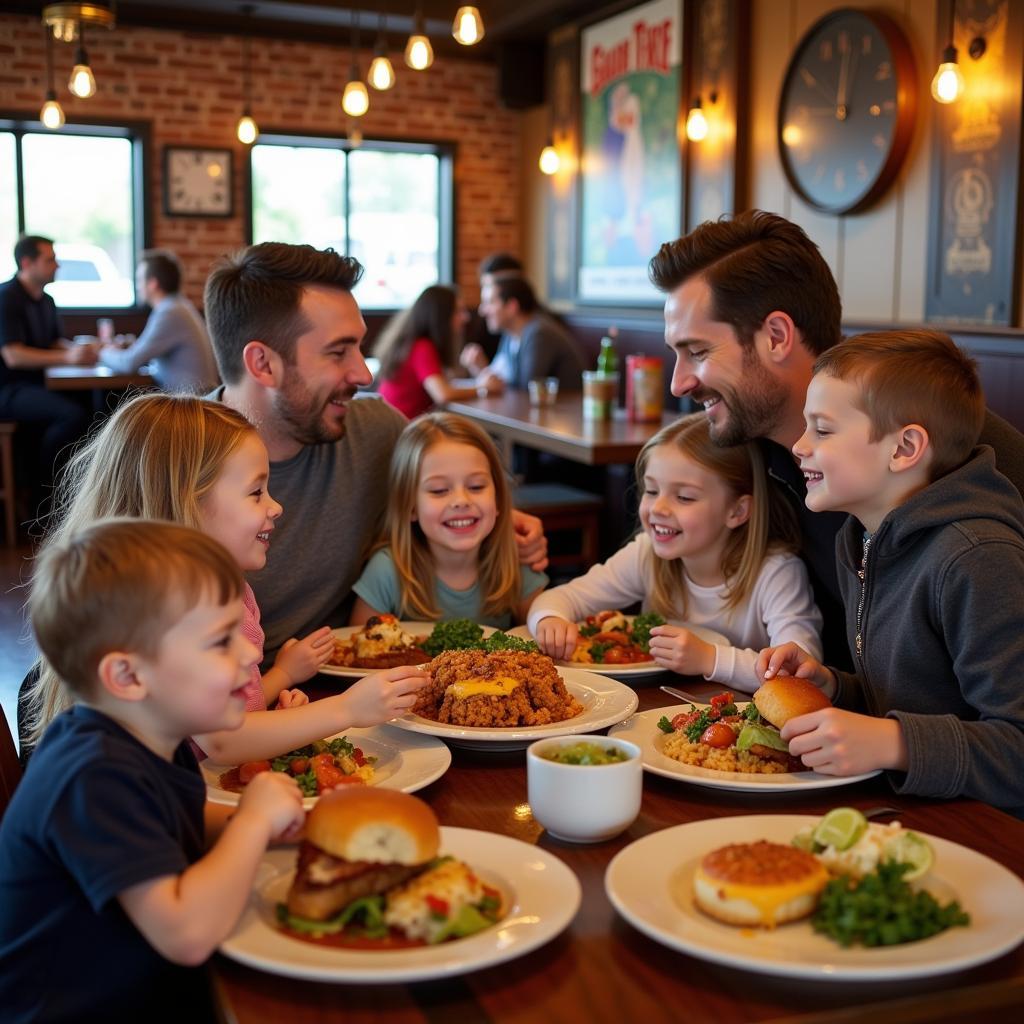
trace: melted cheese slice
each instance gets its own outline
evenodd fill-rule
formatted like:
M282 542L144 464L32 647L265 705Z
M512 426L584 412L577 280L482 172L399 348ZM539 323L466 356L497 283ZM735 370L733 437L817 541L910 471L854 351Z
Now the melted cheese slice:
M761 926L773 929L779 917L787 918L796 908L790 905L798 901L814 899L824 886L829 876L823 867L820 871L798 881L770 884L755 885L725 882L711 877L698 868L695 881L714 891L718 903L726 910L734 908L742 913L744 906L753 907L759 917Z
M449 686L446 692L451 694L455 699L465 699L469 697L480 695L495 696L508 696L521 685L521 681L507 676L497 676L489 679L477 678L472 678L460 681Z

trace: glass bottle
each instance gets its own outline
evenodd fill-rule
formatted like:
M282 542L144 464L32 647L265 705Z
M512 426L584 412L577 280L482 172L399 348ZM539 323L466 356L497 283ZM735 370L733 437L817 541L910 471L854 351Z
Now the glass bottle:
M615 326L609 328L608 334L601 339L600 350L597 361L597 371L606 374L614 374L618 372L619 363L615 343L618 332Z

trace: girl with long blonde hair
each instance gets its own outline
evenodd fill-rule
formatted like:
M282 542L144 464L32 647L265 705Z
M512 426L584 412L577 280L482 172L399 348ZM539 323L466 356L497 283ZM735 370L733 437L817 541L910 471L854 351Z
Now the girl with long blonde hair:
M361 625L374 615L390 613L400 618L430 620L464 618L503 629L522 620L532 598L546 585L547 577L520 564L513 531L511 496L508 481L495 445L485 432L469 420L443 412L421 416L406 427L397 443L389 466L389 500L384 530L363 573L353 588L357 597L350 622Z
M241 414L221 404L183 395L145 394L126 402L72 458L60 483L53 526L44 540L45 549L101 518L120 517L166 520L198 529L220 541L245 572L263 569L275 522L283 510L268 492L269 463L267 450L254 427ZM368 686L311 705L302 692L288 688L311 677L333 652L333 638L326 626L303 639L284 644L273 667L261 675L256 665L246 688L246 722L240 730L195 738L200 751L221 763L233 764L270 758L351 726L378 724L411 706L401 698L413 692L397 683L404 669L367 678ZM39 680L30 692L26 732L34 744L52 719L72 702L69 693L45 658L39 662ZM253 592L247 584L243 596L245 614L240 629L262 654L263 633ZM275 701L289 714L266 714L266 707ZM410 681L417 690L423 677L416 672Z
M770 483L756 442L721 448L711 441L706 417L698 412L667 426L646 443L637 460L636 477L641 493L639 534L605 563L594 566L585 576L543 593L529 609L528 624L544 652L569 661L578 643L577 621L605 609L624 608L637 602L670 622L651 629L650 652L657 665L751 691L760 685L754 670L758 650L775 643L773 637L801 638L819 651L821 616L815 606L806 570L795 552L797 536L795 519L785 499ZM722 633L726 643L705 640L682 623Z

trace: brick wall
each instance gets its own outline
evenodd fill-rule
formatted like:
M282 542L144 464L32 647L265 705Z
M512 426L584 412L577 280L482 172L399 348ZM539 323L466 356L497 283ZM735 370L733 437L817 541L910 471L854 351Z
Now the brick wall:
M176 250L186 267L185 292L199 302L206 273L214 258L244 243L243 173L245 149L235 138L235 126L242 109L242 39L230 36L119 27L111 32L93 32L86 43L98 86L96 96L84 101L73 97L65 87L74 54L71 45L54 45L55 75L59 99L70 122L78 116L150 122L153 140L148 162L149 211L154 245ZM371 92L371 110L360 121L366 138L411 139L456 143L456 278L468 303L477 299L476 267L481 258L495 249L519 251L519 115L502 108L498 100L496 67L488 63L438 59L426 73L408 71L398 50L391 54L399 81L389 93ZM253 116L263 128L344 134L346 118L339 104L349 64L349 50L323 45L254 38L251 45L253 61ZM164 217L161 198L163 145L231 146L235 153L235 218L209 220ZM36 18L0 15L0 112L37 116L45 95L45 57L42 27ZM359 64L365 73L371 55L364 51Z

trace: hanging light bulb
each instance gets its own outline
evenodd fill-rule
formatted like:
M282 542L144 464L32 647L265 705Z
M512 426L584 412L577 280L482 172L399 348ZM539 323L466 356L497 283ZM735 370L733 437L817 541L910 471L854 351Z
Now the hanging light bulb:
M557 173L561 165L561 160L559 155L553 144L553 140L549 138L547 143L542 150L539 159L539 169L546 175L553 175Z
M931 82L931 92L934 99L938 102L945 104L953 103L962 95L965 86L964 79L957 60L957 49L951 45L943 51L942 60Z
M76 53L75 62L68 83L69 90L80 99L88 99L96 93L96 84L94 75L88 62L88 58L84 47L80 47Z
M354 27L352 41L350 75L344 90L342 100L342 107L345 113L352 117L358 118L366 114L369 108L369 95L365 84L360 78L357 61L359 30L358 12L354 12Z
M87 23L95 27L114 28L116 24L114 4L105 0L89 0L89 2L60 2L47 4L43 7L42 18L45 25L52 29L53 38L58 42L72 43L78 38L80 25Z
M61 106L57 100L55 91L51 88L47 93L45 101L40 113L40 120L48 130L57 130L65 125L65 116Z
M483 38L485 32L482 18L476 6L463 6L458 9L453 22L452 33L456 41L463 45L470 46L475 44Z
M257 138L259 133L257 124L248 112L244 112L237 124L236 131L238 141L246 145L250 145L254 143Z
M701 98L698 96L688 114L686 122L686 134L689 141L698 142L706 138L708 131L708 123L702 109Z
M404 58L407 65L414 70L421 71L430 67L433 62L434 56L431 44L425 33L422 12L422 3L417 3L413 34L408 39L405 50Z
M243 112L236 126L236 136L243 145L252 145L257 139L259 132L258 127L250 112L251 108L251 37L250 20L255 7L250 4L243 6L242 11L246 18L247 29L243 41L243 82L244 104Z
M368 76L368 82L375 90L384 91L391 89L395 83L395 72L387 53L387 42L384 27L384 17L382 9L378 9L378 32L374 57L370 65Z

